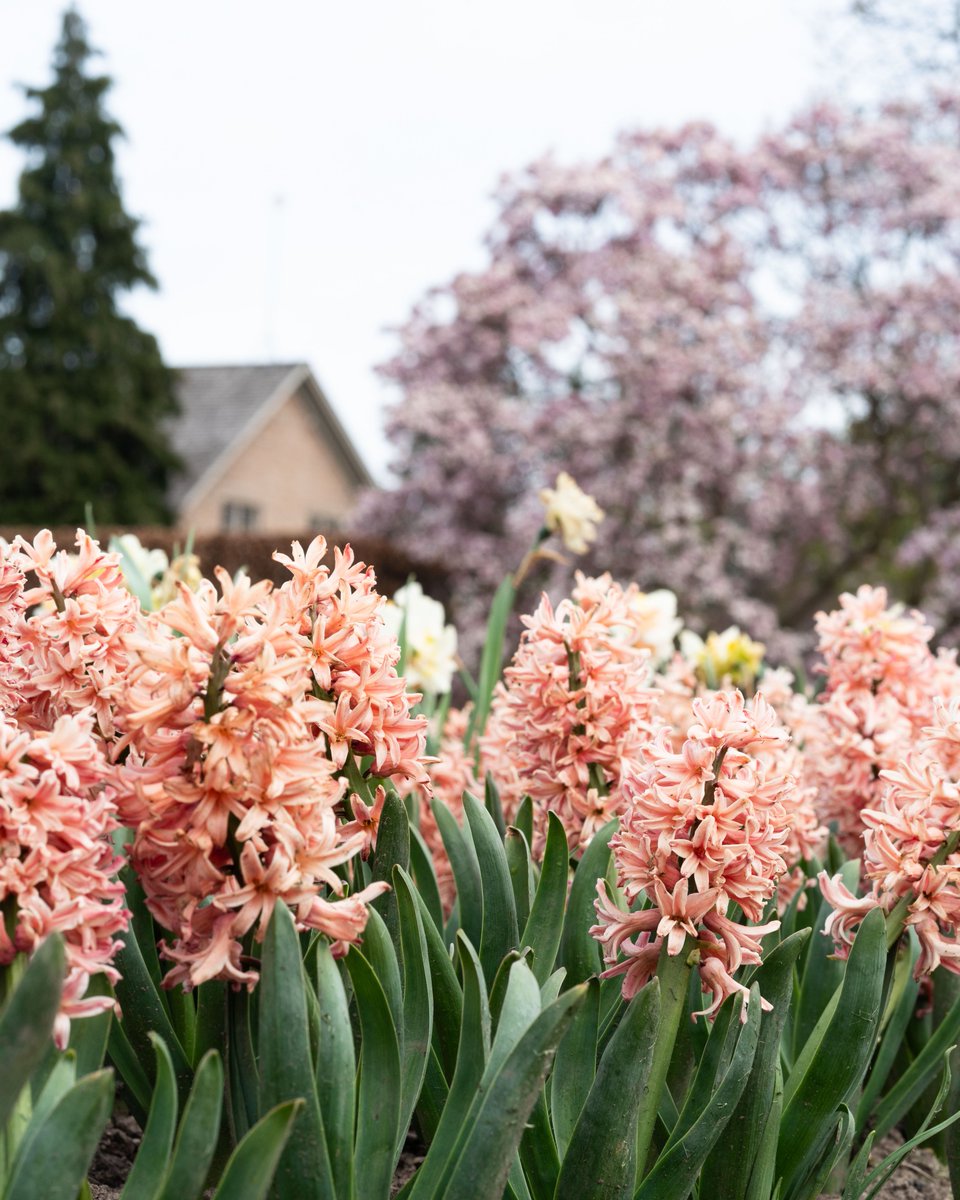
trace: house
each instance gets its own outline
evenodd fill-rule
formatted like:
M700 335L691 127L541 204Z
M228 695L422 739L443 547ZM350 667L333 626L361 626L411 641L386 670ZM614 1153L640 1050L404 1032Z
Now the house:
M370 474L307 364L188 367L177 371L180 414L170 429L171 442L185 468L174 480L168 496L179 530L201 534L242 531L289 534L336 530L348 518L361 490L372 483Z

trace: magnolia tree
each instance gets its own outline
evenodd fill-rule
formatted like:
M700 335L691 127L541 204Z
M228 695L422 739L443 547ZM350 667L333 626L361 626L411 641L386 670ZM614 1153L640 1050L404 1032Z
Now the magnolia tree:
M401 349L382 371L401 390L388 427L396 450L396 489L368 497L364 520L416 555L447 560L457 568L459 624L464 628L493 591L504 563L517 562L542 518L536 492L567 468L607 513L587 569L601 565L620 577L675 590L695 624L717 628L736 621L783 653L796 651L813 612L865 576L884 581L908 601L922 603L940 626L956 626L960 555L949 553L960 518L960 359L956 348L960 295L953 197L960 174L960 98L940 92L867 115L820 104L747 150L736 147L707 125L622 135L606 160L571 168L545 158L501 185L498 217L488 237L489 265L429 293L400 332Z

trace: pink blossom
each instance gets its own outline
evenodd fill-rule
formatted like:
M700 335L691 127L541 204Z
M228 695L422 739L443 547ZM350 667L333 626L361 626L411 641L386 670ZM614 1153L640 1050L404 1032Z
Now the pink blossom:
M591 932L603 943L608 976L625 974L624 996L632 995L654 973L662 945L670 956L697 950L702 984L713 996L704 1014L712 1015L726 996L744 989L732 977L742 965L760 962L760 938L779 927L777 920L758 925L786 867L782 854L788 838L790 814L786 802L796 781L780 771L777 750L788 737L760 694L748 705L739 691L715 693L692 700L693 723L678 754L665 728L647 748L645 764L631 770L623 782L625 801L620 830L611 841L620 887L629 906L645 896L652 907L624 914L607 898L604 881L598 881L597 925ZM729 915L734 904L745 920Z

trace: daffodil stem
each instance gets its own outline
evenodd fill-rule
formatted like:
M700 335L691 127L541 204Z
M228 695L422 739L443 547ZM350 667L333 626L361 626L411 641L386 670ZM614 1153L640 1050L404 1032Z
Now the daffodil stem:
M661 1097L666 1084L667 1076L681 1019L686 1009L690 973L698 957L698 952L693 942L688 938L678 955L668 955L666 939L662 947L657 972L661 992L660 1025L656 1041L645 1098L639 1113L637 1131L636 1181L638 1185L645 1175Z

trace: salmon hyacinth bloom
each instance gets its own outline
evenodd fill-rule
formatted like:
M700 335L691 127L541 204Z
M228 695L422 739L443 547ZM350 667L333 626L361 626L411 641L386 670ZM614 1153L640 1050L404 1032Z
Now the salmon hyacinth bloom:
M141 630L128 638L130 665L122 707L131 752L122 772L129 785L121 811L136 831L132 857L154 917L175 936L163 952L175 964L163 982L191 987L215 977L252 988L258 976L243 939L261 940L276 903L289 905L301 929L314 928L330 937L337 952L361 936L367 918L366 903L386 887L379 883L347 897L337 869L369 845L378 812L372 793L347 824L341 822L348 766L356 776L397 776L425 782L425 721L409 715L412 702L394 668L400 650L383 627L373 573L339 550L332 570L323 565L326 543L318 538L306 551L296 543L292 558L278 555L293 577L279 589L217 570L220 592L206 580L194 592L181 583L176 600L143 618Z
M775 749L788 739L773 709L758 695L748 705L738 690L699 697L693 701L694 722L679 753L674 750L668 730L662 730L648 749L646 764L623 781L626 803L619 832L611 841L620 886L630 907L644 896L650 906L626 913L609 898L604 881L598 881L597 924L591 931L603 946L607 977L623 975L623 996L630 1000L655 973L663 946L672 957L696 948L702 986L713 998L700 1015L712 1016L728 995L740 992L746 1001L750 992L732 977L741 966L760 963L761 938L779 927L779 921L759 923L786 867L782 852L790 833L787 801L796 781L779 770Z
M140 606L124 585L119 556L105 551L82 530L77 530L75 554L58 548L50 532L43 529L31 543L19 537L9 549L9 561L36 581L22 592L16 631L19 660L19 721L50 730L60 715L94 710L98 735L108 740L115 736L115 701L127 666L124 638L135 626Z
M71 1020L114 1008L111 997L85 995L92 975L103 973L111 983L120 976L111 963L129 915L123 906L124 887L116 877L123 861L113 852L109 835L117 826L110 789L104 785L111 771L94 732L94 712L60 716L50 732L20 728L12 718L0 714L0 905L9 920L0 923L0 965L9 964L19 951L30 955L52 932L63 935L67 962L67 974L54 1031L58 1047L66 1048Z
M871 891L863 898L853 897L838 875L831 879L824 872L819 876L822 892L834 909L827 922L826 933L834 938L839 957L846 958L860 922L869 910L879 905L888 914L899 902L906 902L905 925L915 930L921 947L914 974L918 979L942 965L945 969L960 975L960 851L956 845L960 831L960 702L954 700L948 705L936 704L933 724L924 730L925 737L896 770L883 771L883 790L878 807L861 811L865 827L862 869Z
M898 605L888 607L886 590L862 586L855 595L843 594L838 610L815 618L827 687L804 721L804 739L809 781L816 787L821 820L835 825L840 843L852 857L860 853L865 825L864 810L878 808L884 787L883 776L912 752L925 727L932 722L935 698L960 693L960 676L954 652L941 651L935 656L928 647L933 631L918 611L908 612Z
M639 764L651 730L651 717L657 693L650 686L649 652L630 605L630 594L605 576L593 581L578 574L576 591L554 609L546 595L533 615L522 618L526 627L516 654L495 694L490 717L480 745L482 766L494 775L507 817L511 818L524 795L532 797L535 818L534 855L542 853L549 810L560 816L573 847L587 845L594 833L623 808L622 777L630 765Z

